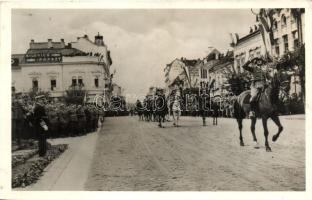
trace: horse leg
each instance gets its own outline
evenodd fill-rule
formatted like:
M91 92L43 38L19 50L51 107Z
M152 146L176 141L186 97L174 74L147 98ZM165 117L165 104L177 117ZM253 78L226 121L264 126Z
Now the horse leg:
M278 127L278 131L274 136L273 134L272 141L275 142L277 140L280 134L283 130L283 126L281 124L278 116L277 115L273 115L272 117L271 115L271 118L273 121Z
M242 126L243 128L242 123L243 119L241 118L237 118L238 128L239 126L240 137L239 135L240 142L240 146L244 146L244 143L242 133Z
M265 142L266 151L269 152L271 152L271 149L269 145L268 138L268 133L269 135L267 124L267 119L269 118L263 117L262 120L264 130Z
M252 118L251 121L251 130L253 138L253 140L255 144L254 148L257 149L259 149L259 145L256 137L255 131L255 127L257 120L257 118Z
M255 127L257 120L256 118L252 118L251 121L251 130L253 138L253 141L256 142L257 142L257 140L255 132Z

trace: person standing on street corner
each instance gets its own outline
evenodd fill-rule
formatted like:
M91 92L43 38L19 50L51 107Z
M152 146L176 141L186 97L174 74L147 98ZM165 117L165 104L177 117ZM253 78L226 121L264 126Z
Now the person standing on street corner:
M48 128L47 125L47 118L46 111L44 105L44 95L40 95L35 97L36 103L35 102L34 113L34 124L36 136L38 137L39 155L41 157L46 156L47 146L46 140Z

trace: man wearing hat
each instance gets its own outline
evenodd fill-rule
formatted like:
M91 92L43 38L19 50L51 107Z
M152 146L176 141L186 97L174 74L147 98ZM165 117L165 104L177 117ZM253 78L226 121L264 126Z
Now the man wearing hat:
M250 104L250 109L251 109L249 118L250 117L256 117L255 112L257 108L257 100L260 94L263 90L267 79L270 75L267 73L266 64L263 58L257 58L257 57L247 61L242 67L247 71L251 73L252 77L250 89L251 93Z
M48 128L47 125L47 118L46 111L44 107L44 95L38 95L40 96L36 96L35 99L36 103L34 109L34 125L36 136L38 137L39 147L39 156L42 157L46 155L47 147L46 140Z

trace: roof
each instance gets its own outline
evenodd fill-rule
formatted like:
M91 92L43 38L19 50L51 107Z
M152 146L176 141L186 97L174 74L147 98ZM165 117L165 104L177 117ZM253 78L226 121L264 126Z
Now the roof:
M41 49L48 48L49 46L49 42L33 42L35 43L31 43L30 48L33 49ZM64 48L65 45L64 42L51 42L53 41L50 42L53 48Z
M243 37L238 40L236 45L238 45L238 44L243 42L261 33L260 30L261 29L259 29L255 31L251 33L250 33L247 35Z
M58 53L62 55L63 56L82 56L86 55L86 53L82 51L75 48L48 48L44 49L28 49L26 53L27 55L31 54L44 53L42 54L54 53Z
M197 64L198 60L196 59L192 60L182 59L184 60L180 60L187 66L195 66Z
M215 71L219 69L221 69L234 61L233 55L233 51L228 51L224 57L223 57L215 63L209 68L209 71Z

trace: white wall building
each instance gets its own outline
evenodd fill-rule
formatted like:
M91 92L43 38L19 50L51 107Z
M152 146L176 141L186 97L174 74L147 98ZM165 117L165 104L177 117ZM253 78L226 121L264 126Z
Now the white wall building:
M245 70L241 67L250 59L256 57L264 56L266 52L263 40L261 34L261 33L257 26L256 25L257 30L252 31L247 35L241 38L238 38L237 42L233 45L234 59L234 68L237 73L241 73Z
M299 43L305 43L305 14L303 10L299 9L274 9L272 31L273 29L273 36L274 42L272 48L273 56L279 57L283 56L286 52L295 50L296 47L298 47ZM291 77L290 94L294 93L298 94L301 92L300 81L299 76L295 74ZM294 15L298 14L301 22L298 28L298 21ZM299 41L301 37L301 41Z
M104 44L97 40L101 36L97 35L94 44L90 41L86 42L86 38L80 40L72 45L65 46L64 39L59 42L54 42L50 39L46 42L35 43L34 40L31 40L30 47L25 54L12 55L12 89L16 92L28 92L33 89L37 89L50 92L52 96L57 97L63 96L65 92L70 86L77 85L83 86L84 89L87 90L89 95L103 94L106 85L105 80L110 79L109 68L111 62L107 48ZM95 54L99 52L94 50L101 49L101 54ZM91 47L93 45L93 50Z
M273 23L272 27L273 33L274 43L272 46L272 51L274 56L279 57L281 56L288 51L292 51L298 46L299 42L299 34L297 21L291 9L275 9L275 11L273 15ZM302 30L300 30L302 34L302 41L304 44L305 40L305 13L301 13Z

